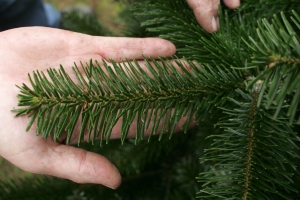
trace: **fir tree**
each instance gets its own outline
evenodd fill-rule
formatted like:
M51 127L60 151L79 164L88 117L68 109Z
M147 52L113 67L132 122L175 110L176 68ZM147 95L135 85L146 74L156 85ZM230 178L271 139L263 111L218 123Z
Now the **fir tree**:
M100 186L86 185L67 186L73 195L67 194L62 199L191 199L197 198L203 199L299 199L300 182L297 167L299 163L300 85L300 3L295 1L263 0L253 0L243 1L239 9L231 12L221 5L220 10L221 29L216 33L207 33L199 26L185 0L174 1L170 0L161 1L153 0L134 5L134 13L138 16L135 21L141 21L142 29L147 31L153 36L158 36L172 41L177 46L177 57L189 63L190 69L185 69L185 63L176 61L181 70L180 73L168 59L162 58L159 62L146 57L151 77L136 64L124 61L125 68L112 62L113 67L105 64L106 73L91 62L82 66L88 81L83 78L77 67L73 68L79 83L74 83L64 71L62 66L59 71L48 69L49 80L40 72L32 72L31 77L31 86L20 86L20 108L14 111L19 115L27 114L38 127L37 133L45 137L53 136L55 140L60 138L62 131L67 131L70 139L77 117L82 114L82 121L81 135L88 129L91 142L101 145L104 138L108 142L110 131L118 118L123 116L123 125L121 135L123 146L119 146L120 141L111 141L101 148L97 145L81 144L85 148L105 155L112 160L120 170L124 178L123 184L119 190L113 191ZM4 200L14 198L16 188L25 188L25 180L19 184L1 183L0 188ZM126 133L134 117L139 119L137 135L135 139L126 139ZM190 116L183 127L186 134L172 134L179 118L186 115ZM187 131L187 126L193 116L200 123L195 130ZM31 189L46 192L45 182L36 180L29 180L40 185ZM160 122L165 124L157 139L153 136ZM143 133L147 129L151 129L150 142L145 141ZM148 127L148 122L154 116L157 120L153 127ZM104 115L100 119L96 113L104 111ZM34 199L37 197L28 195L27 199ZM65 119L58 123L54 119ZM100 142L94 139L100 135ZM132 30L131 35L139 35ZM144 115L150 109L150 115ZM25 190L19 189L20 194ZM78 143L82 142L79 136Z

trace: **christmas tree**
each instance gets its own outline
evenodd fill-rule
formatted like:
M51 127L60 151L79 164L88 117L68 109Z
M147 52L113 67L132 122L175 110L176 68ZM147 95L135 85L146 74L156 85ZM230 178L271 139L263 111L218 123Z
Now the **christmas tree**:
M83 116L82 131L89 130L92 143L82 143L80 136L78 142L81 147L101 154L109 158L118 167L123 177L123 182L120 188L115 191L96 185L79 185L65 180L43 177L23 179L18 182L0 182L1 199L173 199L299 199L300 180L297 168L299 164L300 84L300 3L295 1L263 0L251 0L243 1L239 9L232 11L220 5L220 30L215 33L208 33L201 28L185 0L171 1L152 0L134 5L130 13L123 12L129 19L125 29L128 36L155 36L167 39L177 46L177 58L162 58L158 61L146 58L151 76L135 64L125 61L122 67L112 61L112 66L105 64L106 74L91 62L82 66L89 81L84 80L77 67L73 68L80 84L72 85L62 67L59 71L48 69L49 80L38 72L31 73L33 90L24 85L19 89L24 96L19 96L21 109L16 110L18 115L30 114L33 123L38 122L38 133L42 132L45 138L54 134L54 138L59 138L61 133L54 123L46 126L51 118L64 117L71 120L61 129L69 131L69 139L72 134L72 125L77 116L64 116L68 108ZM45 90L47 94L60 98L62 93L68 93L68 87L73 89L80 98L67 102L73 104L67 108L40 106L37 101L26 101L27 98L35 98ZM119 116L123 117L121 140L109 140L109 133ZM127 139L126 134L134 116L139 118L137 138ZM187 122L182 126L183 133L174 134L174 128L182 116L187 116ZM101 106L88 100L86 96L95 93L101 97ZM92 34L93 29L101 32L102 25L86 26L81 31ZM109 114L98 118L93 117L102 108L104 113L115 113L116 119ZM197 128L188 131L188 124L194 120L198 122ZM159 122L165 127L155 136ZM153 117L156 121L152 128L147 125ZM148 139L143 135L147 128L151 130ZM73 15L69 16L69 20L84 20ZM60 93L55 93L51 86L60 88ZM112 105L117 105L118 110L112 109ZM108 30L98 34L109 34ZM94 140L100 134L100 141ZM54 108L58 112L48 112ZM39 115L39 111L47 114ZM94 89L100 87L104 90Z

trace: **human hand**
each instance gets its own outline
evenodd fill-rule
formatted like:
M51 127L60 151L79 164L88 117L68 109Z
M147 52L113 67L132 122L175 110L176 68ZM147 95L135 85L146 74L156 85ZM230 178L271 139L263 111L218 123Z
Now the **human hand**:
M116 61L120 61L125 58L132 59L142 59L142 55L149 56L155 58L159 56L170 56L174 54L176 50L174 45L166 40L151 38L144 39L124 38L100 37L92 36L56 29L38 27L12 29L0 33L0 78L1 82L0 93L1 98L0 105L0 155L9 161L22 169L33 173L46 174L68 179L78 183L95 183L102 184L108 187L115 188L119 186L121 179L119 172L105 157L82 149L57 143L50 137L44 139L40 136L35 135L35 128L34 124L29 131L25 132L26 127L30 119L25 116L15 117L11 111L18 103L17 95L20 90L14 86L24 83L30 86L27 74L35 70L44 71L49 68L59 68L60 63L63 66L67 73L72 74L71 68L74 62L88 62L91 58L98 61L112 59ZM117 123L112 132L111 138L116 138L120 137L121 122ZM129 136L134 136L136 131L134 127L130 127ZM185 119L182 119L178 124L178 129L184 123ZM71 139L71 143L76 143L77 139ZM139 61L140 65L143 66L143 61Z
M218 30L219 26L218 9L218 5L220 4L220 0L187 0L188 3L193 10L196 18L199 23L206 31L210 32L214 32ZM240 0L223 0L225 4L228 8L233 9L237 8L240 4Z

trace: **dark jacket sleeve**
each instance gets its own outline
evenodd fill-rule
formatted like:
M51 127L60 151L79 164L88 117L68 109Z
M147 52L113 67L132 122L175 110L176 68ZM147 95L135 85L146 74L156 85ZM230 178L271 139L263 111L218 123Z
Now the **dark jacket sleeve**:
M9 8L16 0L0 0L0 14Z
M0 0L0 31L18 27L31 26L46 26L48 25L48 21L45 13L42 0Z

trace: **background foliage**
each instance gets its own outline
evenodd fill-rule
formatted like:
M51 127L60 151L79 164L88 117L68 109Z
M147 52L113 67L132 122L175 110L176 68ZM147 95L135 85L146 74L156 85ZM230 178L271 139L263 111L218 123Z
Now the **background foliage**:
M220 9L221 30L214 34L206 33L197 23L192 12L184 0L176 1L169 0L161 1L152 0L134 5L133 11L125 8L121 15L123 19L128 19L124 31L127 36L158 36L172 41L177 46L177 56L197 62L203 70L198 75L205 108L202 113L198 127L185 134L174 134L170 141L166 135L159 141L154 136L150 142L142 141L136 146L134 139L127 139L121 147L120 141L113 141L102 147L85 144L84 148L105 155L116 165L121 172L123 179L121 187L115 191L96 185L78 185L64 180L42 177L34 177L11 182L0 182L1 199L44 199L50 188L57 193L46 197L60 199L192 199L197 197L201 199L299 199L300 176L297 167L299 163L299 134L300 114L299 108L300 90L300 69L299 65L300 45L300 5L297 1L244 0L239 9L234 11L228 10L222 5ZM99 35L111 34L106 30L101 33L102 26L98 20L99 26L85 26L81 32L99 31ZM81 19L74 13L65 19L71 24ZM89 24L84 20L83 25Z

